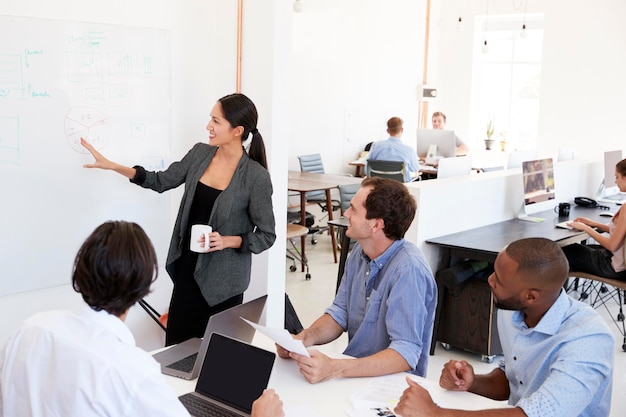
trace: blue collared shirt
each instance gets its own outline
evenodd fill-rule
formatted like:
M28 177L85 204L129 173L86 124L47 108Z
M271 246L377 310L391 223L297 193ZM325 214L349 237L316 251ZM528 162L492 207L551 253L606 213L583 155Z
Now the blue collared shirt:
M423 255L415 245L403 239L395 241L379 258L371 260L364 254L359 243L355 244L347 261L341 284L333 304L325 311L341 326L348 332L349 342L344 354L356 357L368 357L389 347L399 353L411 367L414 374L426 377L428 357L437 300L437 287L430 269Z
M388 140L376 142L372 145L368 158L370 160L378 160L401 161L405 162L406 172L406 180L407 182L411 181L411 172L417 172L420 168L416 150L405 144L398 138L394 137L389 137Z
M611 401L613 358L615 347L615 340L605 321L589 306L570 298L564 291L535 327L528 329L521 311L498 311L498 329L505 360L500 363L500 367L506 374L510 388L509 404L520 407L530 417L538 416L547 417L565 416L598 417L609 415Z

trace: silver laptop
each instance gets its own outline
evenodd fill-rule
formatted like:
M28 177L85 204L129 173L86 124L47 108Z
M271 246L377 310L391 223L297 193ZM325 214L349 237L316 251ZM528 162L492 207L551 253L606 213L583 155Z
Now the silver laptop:
M267 386L275 360L276 354L249 344L222 335L214 332L210 337L205 359L196 385L195 392L179 396L180 400L192 416L196 417L213 416L250 416L252 404L262 393Z
M210 317L203 338L192 338L153 355L154 359L161 364L161 373L190 380L196 378L200 372L211 334L217 332L250 344L255 333L255 329L243 321L240 316L255 323L259 321L266 303L267 295L258 298L218 313Z

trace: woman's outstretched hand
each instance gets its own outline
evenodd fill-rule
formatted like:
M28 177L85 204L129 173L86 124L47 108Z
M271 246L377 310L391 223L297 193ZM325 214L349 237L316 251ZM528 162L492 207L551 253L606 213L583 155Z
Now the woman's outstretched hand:
M83 147L93 156L95 160L94 163L88 164L84 164L83 167L88 168L113 169L115 164L106 158L101 154L86 140L81 137L80 142Z

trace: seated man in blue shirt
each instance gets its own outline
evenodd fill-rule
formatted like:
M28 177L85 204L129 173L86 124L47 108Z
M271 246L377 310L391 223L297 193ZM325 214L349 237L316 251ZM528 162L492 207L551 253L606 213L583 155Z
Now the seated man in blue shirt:
M368 156L368 160L377 160L400 161L405 162L406 172L406 177L405 182L411 181L413 177L416 177L420 169L416 150L401 142L401 138L403 131L403 120L397 117L392 117L387 122L387 133L391 136L386 140L373 143Z
M409 387L403 394L394 411L404 417L429 416L458 416L475 415L567 417L573 416L592 417L609 416L611 400L613 360L615 341L605 321L590 307L569 297L562 288L568 273L568 262L560 247L553 241L541 238L529 238L513 242L498 255L494 266L495 272L488 278L498 311L498 330L505 358L489 375L475 375L472 366L465 361L451 360L445 365L440 378L441 388L458 391L468 391L497 400L508 400L512 408L487 411L466 411L442 409L433 402L428 392L413 381L408 381Z
M301 372L310 383L317 383L331 378L373 376L409 371L425 377L437 299L437 288L429 266L420 250L403 238L414 217L417 205L404 184L395 180L373 177L366 178L353 198L345 215L350 221L346 234L357 242L348 257L343 277L333 304L310 326L294 337L308 346L325 344L337 339L343 332L348 331L349 342L344 353L357 359L333 359L315 350L310 350L310 357L305 357L278 347L278 354L284 358L291 357L297 361Z

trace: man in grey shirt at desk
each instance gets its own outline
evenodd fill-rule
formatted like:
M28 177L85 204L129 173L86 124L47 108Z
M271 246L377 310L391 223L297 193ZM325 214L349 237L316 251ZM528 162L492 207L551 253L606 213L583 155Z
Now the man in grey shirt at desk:
M315 350L310 350L310 357L301 356L277 346L278 354L283 358L292 358L297 361L301 372L309 382L316 383L333 378L375 376L407 371L425 377L437 298L437 288L429 266L420 250L403 238L414 217L417 205L404 184L394 180L372 177L364 180L360 189L355 195L345 215L350 221L346 234L357 242L348 258L344 274L333 304L310 326L294 337L308 346L321 345L337 339L343 332L348 331L349 342L344 353L357 359L333 359Z
M560 247L553 241L542 238L529 238L513 242L500 252L494 264L495 271L488 279L498 310L498 329L505 359L488 375L475 375L472 366L465 361L452 360L445 364L440 379L441 388L458 391L468 391L496 400L507 400L511 408L476 411L467 411L444 409L435 404L426 390L407 378L409 388L405 390L394 412L405 417L456 416L607 417L610 412L612 384L614 341L612 333L600 315L589 306L569 297L562 288L568 273L568 262Z

